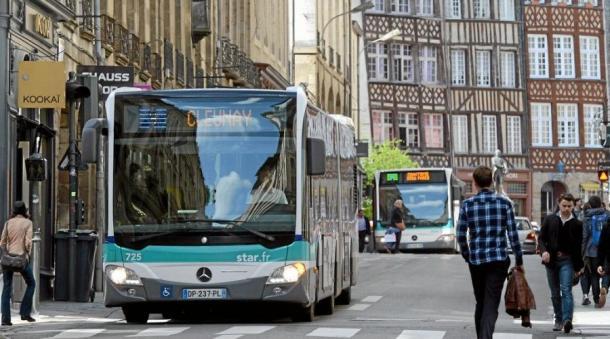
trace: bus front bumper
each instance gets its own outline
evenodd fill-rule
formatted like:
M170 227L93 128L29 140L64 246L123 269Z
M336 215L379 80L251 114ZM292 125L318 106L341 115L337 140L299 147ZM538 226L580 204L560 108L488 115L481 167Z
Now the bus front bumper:
M455 250L455 242L453 238L448 240L420 241L411 241L411 238L405 239L404 233L400 243L399 249L412 251L419 250ZM383 240L384 236L376 236L376 240L375 244L377 251L385 251L387 244Z
M266 284L268 277L259 277L217 284L202 285L173 282L142 278L142 286L115 285L107 277L105 283L105 293L104 298L106 307L115 307L141 303L151 305L150 313L164 311L155 309L155 305L162 307L169 304L200 303L220 304L234 302L272 302L309 304L307 289L303 276L298 282L290 284ZM187 289L222 289L226 290L222 298L208 299L187 299L183 291Z

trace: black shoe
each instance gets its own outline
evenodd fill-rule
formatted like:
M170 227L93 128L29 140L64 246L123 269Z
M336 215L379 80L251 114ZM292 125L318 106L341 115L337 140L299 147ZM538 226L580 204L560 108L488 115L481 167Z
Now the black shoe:
M3 326L12 326L12 323L10 322L4 322L4 321L0 324Z
M21 316L21 320L22 320L30 322L35 322L36 320L30 316Z
M564 323L563 328L565 334L566 332L566 334L570 333L573 328L571 320L566 320Z

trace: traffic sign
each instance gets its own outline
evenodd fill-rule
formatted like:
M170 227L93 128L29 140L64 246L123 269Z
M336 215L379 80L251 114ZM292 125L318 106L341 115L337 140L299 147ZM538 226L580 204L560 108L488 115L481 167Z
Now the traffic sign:
M598 170L598 177L599 181L603 183L608 181L609 177L609 171L607 170Z

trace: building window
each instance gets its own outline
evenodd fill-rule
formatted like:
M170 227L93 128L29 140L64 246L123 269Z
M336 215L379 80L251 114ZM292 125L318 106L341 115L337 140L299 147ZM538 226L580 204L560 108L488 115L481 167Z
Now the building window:
M443 148L443 125L442 114L431 114L427 113L423 115L424 121L425 137L426 147L431 148Z
M453 115L452 117L453 129L453 144L454 152L463 154L468 153L468 123L467 116L463 115Z
M599 132L600 124L603 119L603 105L591 105L585 104L583 108L584 108L585 137L585 147L601 147L600 140Z
M401 140L402 144L408 148L419 148L419 128L418 117L417 113L399 113L399 136Z
M557 126L558 130L558 142L559 146L578 146L578 112L576 104L558 104L557 106L558 112L557 116L558 122Z
M372 11L380 12L384 12L385 10L385 0L374 0L374 9L373 7Z
M437 81L437 48L430 46L422 46L419 50L419 63L421 71L421 76L422 82L433 83Z
M515 88L516 86L515 56L515 52L501 52L500 55L501 61L500 59L501 65L501 87L510 88Z
M583 79L600 79L600 69L599 46L599 41L597 37L585 36L580 36L580 50L581 70Z
M449 18L456 19L460 19L461 17L461 0L446 0L447 16Z
M587 4L591 4L593 6L597 6L597 0L579 0L579 2L578 2L580 6L583 6Z
M498 149L497 144L497 134L496 117L489 115L485 115L481 118L483 118L483 138L482 151L485 153L494 153Z
M554 58L555 74L555 78L574 78L574 61L573 40L572 36L562 35L554 35L553 38Z
M552 146L552 128L551 105L548 103L532 103L531 106L532 140L532 146Z
M474 17L480 19L486 19L490 17L490 5L489 0L474 0Z
M396 44L392 44L392 79L395 81L404 82L408 82L413 81L413 65L412 46L408 45Z
M519 182L508 182L507 185L507 193L512 194L527 194L527 183Z
M405 14L410 12L409 5L409 0L392 0L391 4L391 8L392 12Z
M393 139L393 129L392 116L391 112L377 111L372 111L373 122L373 126L374 140L376 144L380 144Z
M434 11L433 2L433 0L415 0L418 2L419 8L418 14L421 15L433 15Z
M371 80L388 80L388 48L386 44L380 43L374 43L376 44L371 44L367 47L368 57L368 68L369 76Z
M491 87L490 64L490 51L476 51L476 68L477 82L477 86L484 87Z
M528 50L529 66L530 78L548 78L548 60L547 39L545 35L528 35Z
M512 154L522 154L521 133L521 118L518 116L508 116L507 121L507 153Z
M465 54L465 50L451 50L451 58L452 80L452 85L461 86L466 85L466 67Z
M511 21L515 20L515 0L499 0L499 9L500 19L502 20Z

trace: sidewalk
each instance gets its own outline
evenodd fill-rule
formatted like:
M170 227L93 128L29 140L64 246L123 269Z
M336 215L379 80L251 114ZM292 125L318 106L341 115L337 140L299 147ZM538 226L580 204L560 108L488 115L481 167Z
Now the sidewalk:
M95 318L99 319L118 318L122 319L122 313L120 308L106 308L103 303L103 293L97 292L93 303L89 302L66 302L49 300L41 302L38 312L32 316L38 320L51 319L58 317L63 318ZM14 324L24 322L20 320L19 309L12 308L12 321Z

